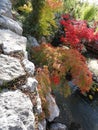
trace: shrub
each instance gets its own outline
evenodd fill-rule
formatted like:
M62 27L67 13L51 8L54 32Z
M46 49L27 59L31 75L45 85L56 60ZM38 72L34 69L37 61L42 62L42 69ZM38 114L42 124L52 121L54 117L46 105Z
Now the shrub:
M96 8L93 4L92 6L90 5L86 7L85 8L83 12L82 11L81 19L85 20L90 21L94 20L96 15Z
M39 47L37 47L33 48L32 53L32 58L35 59L36 63L43 66L43 65L47 65L48 66L51 77L51 82L52 84L57 86L64 78L65 81L65 77L69 70L72 76L72 78L75 84L79 87L82 92L88 91L89 90L92 83L92 76L90 72L87 67L85 58L76 50L72 49L67 50L63 48L59 47L55 48L53 47L49 44L43 44Z
M28 16L25 20L24 23L24 33L26 34L30 34L40 39L42 36L46 36L47 37L53 34L54 30L57 28L55 20L55 14L59 9L62 4L58 0L52 1L54 0L39 0L37 1L35 0L30 1L32 2L33 10Z
M69 13L69 11L71 15L74 16L75 14L75 12L79 3L79 1L77 0L64 0L64 13Z
M64 0L64 13L70 13L70 15L76 19L78 19L90 21L96 20L98 15L98 10L96 5L94 4L92 5L87 2L89 1L84 2L80 2L80 0Z
M88 27L88 25L86 21L80 20L76 20L69 16L71 15L67 14L66 15L62 15L62 20L60 22L63 27L63 29L64 33L66 34L61 36L61 40L64 44L70 46L68 47L76 49L80 51L81 51L82 47L84 42L95 42L93 41L98 40L97 37L98 39L97 34L97 32L95 32L95 28L92 28Z
M51 92L50 77L49 71L47 66L43 66L43 68L40 67L36 69L36 79L37 79L39 84L38 85L38 91L41 99L42 105L42 110L43 110L41 114L39 116L39 120L41 120L49 116L50 112L49 114L48 105L48 104L46 100L46 95L50 92Z

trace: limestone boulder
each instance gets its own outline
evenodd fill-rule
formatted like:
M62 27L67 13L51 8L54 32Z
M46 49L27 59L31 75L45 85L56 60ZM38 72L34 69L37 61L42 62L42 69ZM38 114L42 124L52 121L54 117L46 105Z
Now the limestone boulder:
M0 0L0 14L4 15L5 16L13 18L12 17L12 12L11 14L12 5L10 1L11 0Z
M26 38L15 33L9 30L3 29L1 29L0 32L0 43L2 46L2 47L4 54L8 54L18 52L22 52L25 56L26 47L27 39Z
M49 92L46 97L46 99L48 103L49 117L47 117L47 120L50 122L54 120L55 118L59 116L59 112L60 112L58 107L56 103L54 98L53 97Z
M35 66L32 62L27 59L24 59L22 62L27 73L31 76L33 76L35 71Z
M39 115L42 111L42 105L40 97L38 92L37 90L36 101L36 111ZM44 123L43 122L43 124L44 124Z
M23 30L19 23L8 17L1 15L0 16L0 26L1 28L5 28L10 30L20 35L22 35Z
M35 124L35 119L34 114L32 110L33 110L33 106L29 98L30 97L28 97L20 91L18 90L14 91L12 91L4 92L0 93L0 130L34 130Z
M39 44L37 40L35 40L37 39L31 36L28 36L28 46L30 47L34 47L39 46Z
M44 130L42 124L40 122L38 125L38 130Z
M14 80L14 79L24 75L26 74L21 64L20 65L20 60L19 60L16 58L9 56L1 54L0 57L0 85L2 85L2 84L7 82L10 81Z
M31 92L35 92L36 90L37 84L38 86L38 82L35 78L29 77L28 76L26 84L22 86L22 90L23 89L27 90Z
M42 105L41 107L42 103L41 105L41 99L40 99L37 87L38 86L38 82L35 78L29 77L28 76L26 84L22 86L21 85L22 90L24 90L34 93L35 91L36 95L36 104L35 113L36 111L39 115L42 111Z
M38 126L39 130L46 130L46 120L44 119L40 122L39 122Z
M90 59L87 64L88 64L88 67L89 69L94 75L98 77L98 60L96 59Z

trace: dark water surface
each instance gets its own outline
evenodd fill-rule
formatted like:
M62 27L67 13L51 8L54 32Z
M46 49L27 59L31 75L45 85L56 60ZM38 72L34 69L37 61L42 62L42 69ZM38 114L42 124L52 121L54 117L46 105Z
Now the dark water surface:
M83 129L84 130L98 130L98 101L94 101L90 104L85 101L85 100L78 96L69 96L71 97L67 98L66 102L68 106L72 113L73 117L74 118L76 122L80 123Z
M65 98L59 94L57 94L56 100L57 98L57 103L60 107L61 112L62 110L61 114L61 117L64 118L60 121L64 123L65 117L67 115L63 113L65 112L66 113L66 106L69 109L75 122L80 124L82 128L82 130L98 130L98 100L93 101L90 105L88 102L87 102L82 98L78 95L72 95L67 98Z

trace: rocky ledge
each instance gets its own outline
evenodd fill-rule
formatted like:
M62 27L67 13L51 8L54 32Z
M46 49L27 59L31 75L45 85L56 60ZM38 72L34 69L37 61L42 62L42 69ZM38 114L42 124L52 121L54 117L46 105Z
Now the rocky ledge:
M17 90L16 91L12 91L2 92L0 95L0 105L1 103L0 108L0 129L3 130L34 130L35 124L35 119L34 115L32 111L33 109L33 105L30 100L29 97L22 93L21 91Z

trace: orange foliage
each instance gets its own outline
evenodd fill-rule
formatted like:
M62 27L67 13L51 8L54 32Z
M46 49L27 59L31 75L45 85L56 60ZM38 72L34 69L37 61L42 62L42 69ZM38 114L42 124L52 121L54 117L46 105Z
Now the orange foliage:
M49 116L48 104L46 98L47 93L51 92L51 88L50 85L51 87L50 82L51 84L50 77L50 73L47 66L43 66L43 68L40 67L36 69L36 78L38 81L38 89L42 104L42 108L43 112L39 115L39 119L42 120L46 118L48 116Z
M92 82L92 75L88 68L86 64L86 60L85 59L77 50L71 49L67 50L63 48L59 47L56 48L51 46L50 44L41 44L40 46L33 49L33 57L37 62L42 64L43 65L47 65L51 74L52 80L55 84L59 84L60 80L65 77L66 73L70 70L74 83L79 87L82 92L87 91L90 89ZM36 51L37 49L38 53ZM35 55L34 53L35 51Z
M60 7L62 7L63 3L62 0L47 0L48 5L52 8L50 9L56 9Z
M38 89L40 89L38 90L43 89L44 94L45 93L51 91L50 88L50 82L51 84L50 77L50 73L47 66L42 67L44 68L37 68L36 75L36 79L38 80L39 84Z

